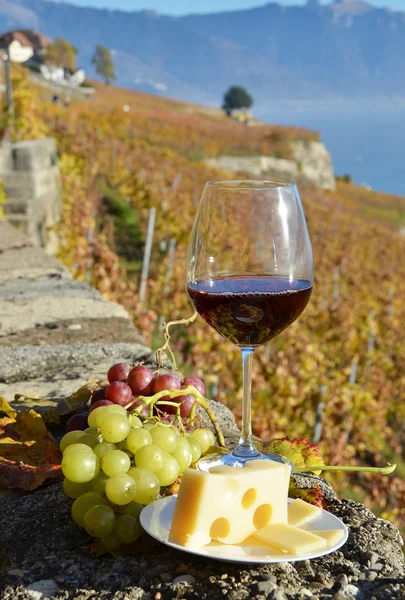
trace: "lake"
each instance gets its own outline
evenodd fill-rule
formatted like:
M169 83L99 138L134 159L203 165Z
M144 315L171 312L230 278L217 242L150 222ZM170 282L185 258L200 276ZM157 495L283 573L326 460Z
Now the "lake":
M350 174L356 184L370 185L374 190L388 192L405 196L405 98L387 99L380 99L351 101L345 100L319 101L293 101L275 102L254 112L256 116L268 122L279 124L301 126L321 132L320 138L331 153L334 169L336 175Z

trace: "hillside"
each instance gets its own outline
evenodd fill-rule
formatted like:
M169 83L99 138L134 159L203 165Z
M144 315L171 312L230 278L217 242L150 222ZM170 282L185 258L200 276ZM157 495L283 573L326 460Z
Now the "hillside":
M103 9L83 8L66 3L43 0L0 0L0 31L18 27L33 27L48 35L65 37L79 49L79 63L94 75L91 59L95 44L103 44L113 50L119 84L140 90L201 102L219 103L228 86L236 83L247 87L252 93L258 106L263 108L270 99L288 98L365 97L372 95L405 95L405 13L376 8L356 0L336 0L332 4L320 5L316 0L299 7L271 3L251 9L177 18L149 11L127 12Z
M308 307L302 317L265 348L257 349L254 362L254 432L263 438L313 436L316 410L324 403L320 445L327 461L331 464L400 462L397 478L361 475L348 479L335 474L332 481L346 494L363 498L379 513L405 524L405 488L403 481L405 458L405 378L405 345L403 336L405 281L405 237L401 235L405 214L405 198L374 193L350 184L339 183L335 193L308 187L300 187L314 252L315 262L315 288ZM287 157L291 140L314 136L311 132L268 125L248 128L201 107L100 85L94 99L65 107L37 101L34 92L25 87L23 74L15 72L18 137L49 134L57 138L64 189L64 221L59 231L62 238L60 257L76 278L90 280L106 297L122 303L134 317L137 327L155 347L161 342L160 320L189 317L191 310L184 287L184 265L187 242L204 182L222 175L204 165L201 159L233 151L239 154L264 153ZM239 352L199 320L187 329L178 329L173 345L181 370L203 377L209 386L210 394L240 413L241 377ZM146 305L141 306L138 297L141 265L150 207L157 209ZM171 266L168 249L171 239L175 245L174 261ZM240 243L236 234L229 243Z

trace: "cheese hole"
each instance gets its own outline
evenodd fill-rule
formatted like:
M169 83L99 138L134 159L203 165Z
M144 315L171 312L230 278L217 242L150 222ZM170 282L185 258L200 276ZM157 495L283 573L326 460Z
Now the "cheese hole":
M244 509L248 509L253 505L256 500L257 496L257 492L255 488L251 488L247 490L243 496L242 501L242 506Z
M272 509L271 505L267 504L263 504L257 508L254 514L253 521L255 528L258 529L265 527L269 524L272 514Z
M210 530L210 538L217 540L220 538L224 539L229 535L231 528L228 519L224 518L217 518L212 524Z

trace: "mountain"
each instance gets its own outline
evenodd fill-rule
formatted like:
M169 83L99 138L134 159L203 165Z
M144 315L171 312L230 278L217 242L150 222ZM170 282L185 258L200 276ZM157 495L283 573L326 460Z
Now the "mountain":
M162 15L152 11L129 12L73 6L67 3L44 0L0 0L0 33L15 27L33 27L52 37L64 36L79 49L79 64L92 75L91 57L96 43L112 48L119 85L194 101L219 103L226 88L233 84L243 85L250 91L260 106L270 99L306 99L339 96L350 98L377 95L405 95L405 13L376 8L361 0L337 0L325 6L318 0L309 0L306 6L284 6L273 2L253 9L180 17Z

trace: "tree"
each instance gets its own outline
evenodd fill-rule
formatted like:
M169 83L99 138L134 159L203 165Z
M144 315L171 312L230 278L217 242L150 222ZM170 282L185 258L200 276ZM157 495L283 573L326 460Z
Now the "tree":
M65 39L58 36L47 48L45 58L47 63L68 69L73 72L76 70L76 65L77 49Z
M106 47L101 45L97 45L92 59L92 64L95 65L96 72L102 77L107 85L111 85L109 84L116 79L114 68L114 63L111 54L110 50Z
M225 94L222 107L225 112L229 117L234 109L249 109L253 104L253 99L251 95L246 91L246 89L240 86L231 86Z

